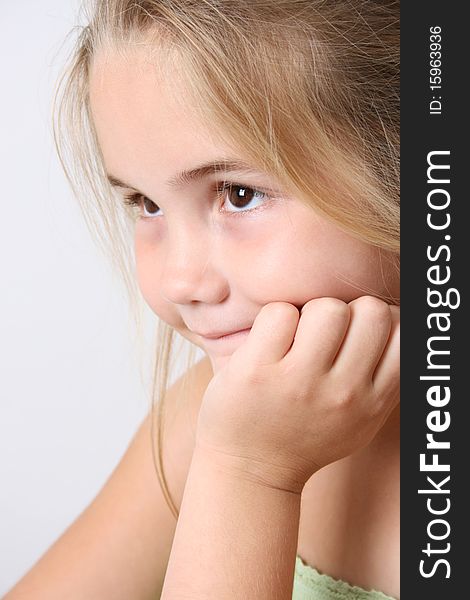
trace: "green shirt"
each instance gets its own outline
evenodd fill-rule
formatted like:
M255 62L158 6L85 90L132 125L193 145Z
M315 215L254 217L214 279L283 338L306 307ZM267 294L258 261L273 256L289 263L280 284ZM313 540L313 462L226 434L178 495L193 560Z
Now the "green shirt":
M297 555L296 560L292 600L397 600L376 590L368 591L357 586L353 586L343 581L337 580L325 574L320 574L317 570L303 562L301 558Z

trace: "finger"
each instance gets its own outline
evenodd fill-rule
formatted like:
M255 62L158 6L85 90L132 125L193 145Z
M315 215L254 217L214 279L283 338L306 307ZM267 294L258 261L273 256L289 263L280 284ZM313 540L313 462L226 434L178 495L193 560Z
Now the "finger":
M373 296L362 296L349 303L351 313L350 324L342 345L333 363L332 370L350 374L351 378L357 379L367 377L371 379L389 338L391 326L391 313L389 305Z
M291 346L293 341L299 318L299 311L295 306L286 302L274 302L263 306L256 318L246 341L238 350L242 351L244 359L255 361L259 364L267 364L275 362L283 358Z
M391 306L392 324L390 333L386 347L376 368L373 375L373 384L378 394L389 394L394 392L399 387L400 373L400 311L399 307Z
M339 299L330 297L321 297L309 301L302 308L299 322L292 347L288 354L289 359L300 367L305 366L317 372L325 372L329 370L347 331L350 318L350 310L348 305Z

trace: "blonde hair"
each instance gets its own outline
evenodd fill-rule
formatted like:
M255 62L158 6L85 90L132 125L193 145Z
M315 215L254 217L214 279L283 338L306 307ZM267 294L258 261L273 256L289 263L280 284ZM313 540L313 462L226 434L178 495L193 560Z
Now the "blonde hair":
M59 157L91 233L125 283L138 327L142 323L137 309L140 301L131 257L133 218L117 200L108 182L90 111L89 80L91 65L98 52L118 52L121 56L140 48L175 70L188 88L188 100L208 127L223 130L225 139L243 153L244 158L276 178L290 192L347 232L385 252L398 269L399 241L399 2L362 0L93 0L84 5L87 25L82 28L57 86L53 110L54 139ZM158 446L156 468L168 505L177 519L178 513L167 485L162 462L164 396L167 386L175 331L160 320L157 331L152 390L152 411L157 404ZM195 357L191 350L188 367Z

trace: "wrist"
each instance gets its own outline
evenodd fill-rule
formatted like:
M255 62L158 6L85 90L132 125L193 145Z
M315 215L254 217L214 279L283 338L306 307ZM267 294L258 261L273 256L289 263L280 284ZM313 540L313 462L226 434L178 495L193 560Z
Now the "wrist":
M195 447L193 455L192 465L199 465L214 470L219 476L226 477L263 489L296 496L300 499L304 483L298 480L290 469L282 468L278 465L267 464L266 461L229 453L198 442Z

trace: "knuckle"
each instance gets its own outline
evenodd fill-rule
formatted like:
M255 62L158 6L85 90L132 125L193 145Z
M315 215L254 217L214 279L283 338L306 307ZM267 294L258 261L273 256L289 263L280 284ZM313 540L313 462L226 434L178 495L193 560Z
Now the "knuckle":
M265 314L269 316L269 318L280 319L284 319L288 318L293 315L298 317L299 313L297 308L294 305L287 302L282 302L272 302L268 304L263 306L261 310Z
M328 298L325 303L324 310L329 314L333 316L337 316L344 317L349 316L350 310L347 304L341 300L336 298Z
M332 297L322 297L311 300L305 304L302 310L318 310L325 314L333 316L348 316L350 311L348 305L340 299Z
M385 302L374 296L362 296L351 302L354 308L354 309L366 312L370 317L380 319L380 320L387 319L391 320L391 315L390 306Z
M341 409L348 410L357 403L359 395L356 389L352 387L344 387L339 389L335 397L335 404L336 408Z
M400 393L400 370L396 369L388 375L386 381L381 383L380 388L374 386L374 390L378 396L380 392L382 398L387 402L387 399L395 396Z
M376 418L383 414L386 408L387 404L384 398L374 393L374 390L371 390L367 401L365 405L366 409L367 417L372 418Z

